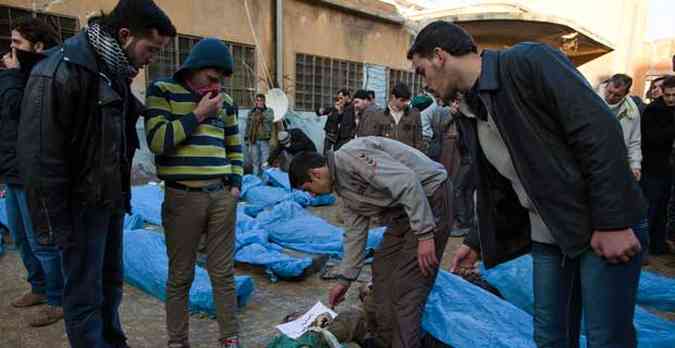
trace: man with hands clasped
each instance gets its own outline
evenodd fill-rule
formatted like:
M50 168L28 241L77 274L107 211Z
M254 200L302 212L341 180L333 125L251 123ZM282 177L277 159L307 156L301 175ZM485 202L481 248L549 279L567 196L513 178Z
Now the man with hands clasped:
M578 345L582 313L589 347L635 347L637 343L633 322L636 295L641 265L642 249L646 246L647 236L630 228L646 216L646 204L627 161L628 155L619 123L606 105L563 53L544 44L523 43L501 51L484 50L480 55L472 37L460 27L447 22L438 21L430 24L420 32L408 53L417 73L424 77L429 88L447 104L461 92L463 97L457 122L460 135L477 146L469 150L477 176L477 228L470 232L454 257L452 271L473 267L480 253L485 266L489 268L531 251L533 259L534 320L534 339L538 347L565 347Z

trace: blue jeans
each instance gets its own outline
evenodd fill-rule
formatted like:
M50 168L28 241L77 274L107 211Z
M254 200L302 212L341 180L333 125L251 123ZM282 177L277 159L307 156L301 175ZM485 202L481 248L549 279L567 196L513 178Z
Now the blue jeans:
M6 208L8 225L15 247L18 252L27 271L27 281L30 283L32 292L38 294L45 295L47 286L45 273L39 260L34 253L28 238L33 234L28 230L32 230L32 224L29 216L25 193L20 186L8 184L6 187Z
M248 144L248 150L251 158L251 162L253 166L253 171L254 175L261 176L262 174L262 167L263 163L267 161L270 153L269 142L267 141L259 140L254 144Z
M65 277L64 300L63 304L65 317L66 330L71 346L75 348L95 348L126 347L126 338L123 332L118 311L123 292L122 228L123 224L123 212L113 213L111 208L107 207L73 207L73 229L65 239L63 251L63 268Z
M589 348L621 348L636 347L637 343L633 320L642 259L648 243L646 229L636 229L635 233L643 247L643 252L624 264L610 264L596 254L590 249L575 259L565 258L558 246L538 243L533 243L532 252L534 267L533 275L534 299L534 338L538 348L578 347L582 313L584 318L587 343Z

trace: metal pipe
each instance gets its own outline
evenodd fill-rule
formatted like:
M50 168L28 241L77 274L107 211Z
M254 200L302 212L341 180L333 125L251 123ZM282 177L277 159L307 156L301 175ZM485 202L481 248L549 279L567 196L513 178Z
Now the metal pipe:
M275 22L276 28L275 32L276 38L275 37L276 48L275 46L276 60L275 64L276 72L276 80L277 86L283 90L284 63L284 47L283 43L284 33L283 20L284 22L283 14L283 0L276 0L276 9Z

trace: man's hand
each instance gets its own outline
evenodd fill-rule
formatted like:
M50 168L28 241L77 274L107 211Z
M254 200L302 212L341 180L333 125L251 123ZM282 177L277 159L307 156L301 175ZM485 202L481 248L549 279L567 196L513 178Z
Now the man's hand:
M435 242L433 238L425 240L420 240L418 243L418 263L423 275L426 277L432 276L434 273L434 269L438 266L439 262L435 250Z
M632 169L632 172L634 176L636 179L636 181L640 181L641 177L641 169Z
M231 195L236 199L234 200L239 200L240 196L240 189L237 187L232 187L230 190Z
M455 273L460 273L468 269L473 269L474 266L478 259L479 253L475 250L466 245L462 245L456 251L451 264L450 272Z
M200 124L206 119L210 117L215 117L222 109L224 100L222 94L219 93L212 97L208 94L204 95L199 103L193 112L197 118Z
M632 257L641 252L641 245L635 234L631 228L614 231L594 231L592 235L591 246L597 255L607 260L608 262L613 264L629 262Z
M350 286L346 286L338 283L330 290L329 295L329 304L332 309L333 309L342 302L344 301L345 297L346 294Z
M2 61L6 69L17 69L21 66L20 65L18 61L16 53L16 49L11 49L13 50L7 53L2 57Z

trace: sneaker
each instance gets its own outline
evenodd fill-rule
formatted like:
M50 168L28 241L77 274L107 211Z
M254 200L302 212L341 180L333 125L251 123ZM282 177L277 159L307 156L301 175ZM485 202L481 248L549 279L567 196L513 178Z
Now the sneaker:
M33 292L28 292L23 295L12 302L11 305L16 308L24 308L47 303L47 299L46 295L31 293Z
M221 343L221 348L239 348L240 346L239 342L239 338L236 336L228 338L222 340Z
M170 348L190 348L190 345L187 343L180 343L172 342L174 343L169 343L167 347Z
M64 318L64 312L62 307L48 305L42 309L29 321L29 325L33 327L38 327L47 326L57 322Z

